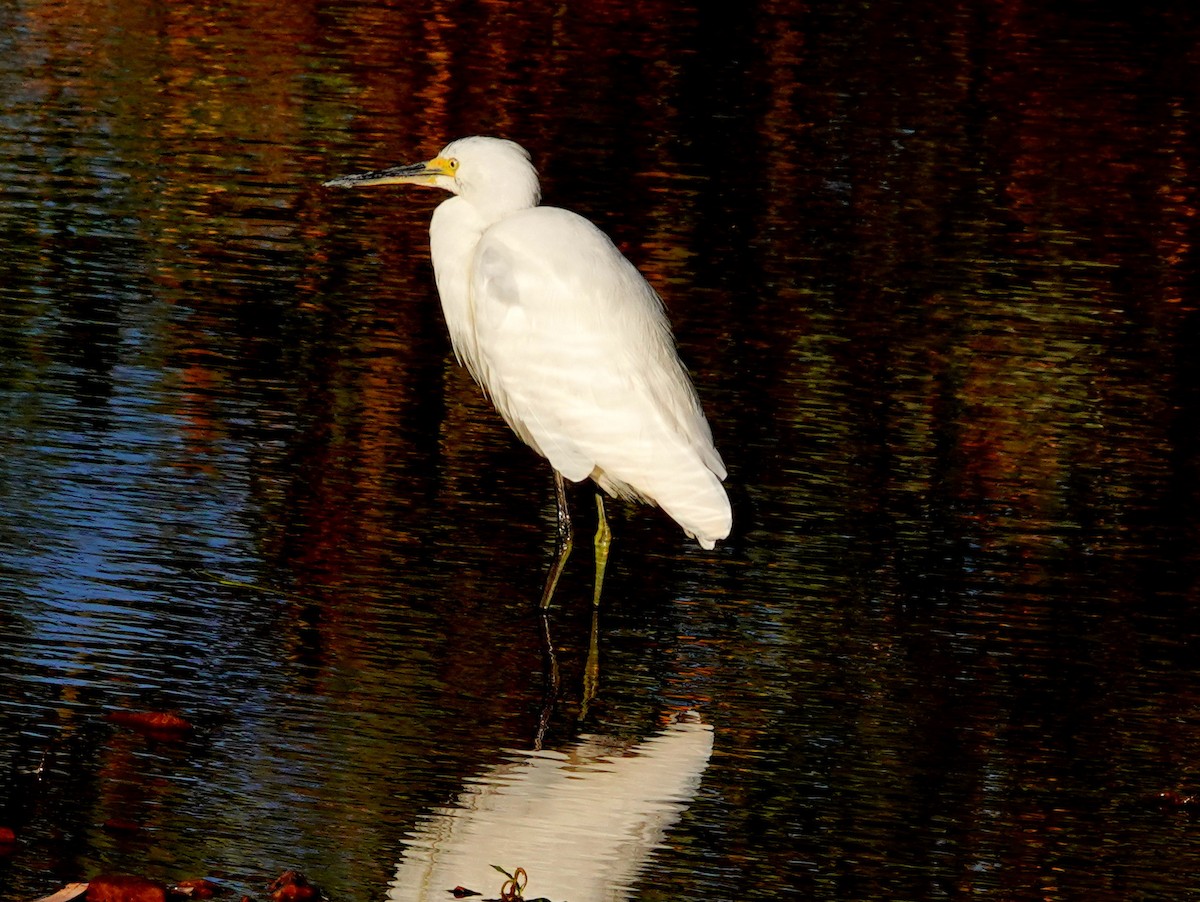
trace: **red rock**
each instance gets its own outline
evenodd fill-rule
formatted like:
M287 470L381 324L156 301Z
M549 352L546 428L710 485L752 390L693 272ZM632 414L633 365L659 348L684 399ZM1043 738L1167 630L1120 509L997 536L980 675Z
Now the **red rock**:
M193 727L188 721L177 715L166 712L132 711L123 710L108 713L107 720L153 738L166 740L180 738L192 731Z
M208 899L225 892L225 888L211 881L201 878L182 880L173 888L175 893L195 899Z
M322 894L320 888L313 884L300 872L289 870L280 875L271 885L270 889L275 902L313 902L322 898Z
M129 875L102 875L90 881L86 895L87 902L166 902L167 896L165 885L139 876Z

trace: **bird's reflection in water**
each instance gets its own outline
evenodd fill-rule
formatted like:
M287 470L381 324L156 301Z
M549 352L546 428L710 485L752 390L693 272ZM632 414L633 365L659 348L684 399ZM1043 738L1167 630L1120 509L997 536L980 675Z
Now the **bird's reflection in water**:
M690 712L635 747L622 747L595 735L585 735L565 750L513 753L510 762L493 768L468 785L453 807L440 808L422 820L408 841L387 898L400 902L449 899L448 891L460 886L481 892L485 898L495 898L504 879L493 864L511 872L522 867L528 876L524 898L544 897L555 902L628 899L650 855L693 799L713 749L713 729Z

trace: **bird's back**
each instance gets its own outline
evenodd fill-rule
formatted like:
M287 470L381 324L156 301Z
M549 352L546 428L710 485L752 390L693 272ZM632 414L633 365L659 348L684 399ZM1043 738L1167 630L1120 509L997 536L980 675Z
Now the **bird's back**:
M679 361L660 300L651 287L599 229L580 216L554 207L536 207L513 213L484 230L473 255L469 291L469 308L477 356L471 369L510 426L566 478L576 481L591 477L610 494L639 498L659 505L706 548L729 534L732 514L722 482L726 472L688 376Z

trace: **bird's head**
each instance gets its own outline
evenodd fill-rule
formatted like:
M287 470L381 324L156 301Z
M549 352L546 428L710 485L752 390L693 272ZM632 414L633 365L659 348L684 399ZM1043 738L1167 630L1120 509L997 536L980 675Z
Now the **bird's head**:
M490 217L498 217L517 210L538 205L540 190L537 173L526 150L514 142L494 137L472 136L451 142L434 158L425 162L339 177L323 183L327 187L363 187L396 184L415 184L441 188L461 196Z

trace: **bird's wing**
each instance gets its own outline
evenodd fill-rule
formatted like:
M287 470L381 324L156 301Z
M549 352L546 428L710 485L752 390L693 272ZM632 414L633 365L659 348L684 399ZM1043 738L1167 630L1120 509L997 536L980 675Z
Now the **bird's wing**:
M654 291L600 230L578 215L552 207L537 207L509 216L486 231L476 248L471 275L471 309L482 362L480 379L502 415L518 434L566 477L578 482L598 468L612 470L604 455L634 456L639 442L645 453L661 454L668 444L697 457L721 479L726 475L692 386L678 359L662 305Z

